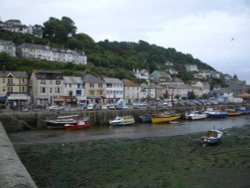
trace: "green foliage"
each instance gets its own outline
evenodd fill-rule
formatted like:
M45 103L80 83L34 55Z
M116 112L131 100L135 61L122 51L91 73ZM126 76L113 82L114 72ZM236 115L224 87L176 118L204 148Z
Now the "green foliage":
M228 86L223 79L216 78L212 78L211 80L210 78L209 85L210 83L210 88L211 90L214 89L215 86L218 85L222 87L228 87Z
M156 70L166 70L170 67L165 66L165 62L169 61L174 64L174 69L180 73L180 74L176 76L186 81L194 80L192 73L187 72L184 65L189 64L194 64L200 69L214 70L213 68L197 59L193 58L192 54L184 54L173 48L165 48L140 40L137 42L116 42L118 41L111 42L108 40L101 41L96 43L91 37L83 33L76 33L77 29L73 20L64 16L60 19L51 17L46 22L45 20L43 30L44 38L40 39L27 34L13 33L5 31L0 31L0 39L9 40L13 41L17 45L21 44L25 42L45 45L48 44L55 48L59 48L63 47L71 49L85 52L88 58L88 65L86 66L81 65L80 68L78 65L40 61L33 61L7 57L2 55L0 61L5 64L6 68L13 70L20 68L29 72L31 71L31 67L37 69L60 70L65 71L66 75L75 74L76 71L82 71L87 70L94 73L106 76L112 76L114 77L131 79L136 81L133 75L133 69L146 69L152 72Z
M45 39L46 38L48 38L52 41L56 43L63 44L68 39L69 35L70 35L74 36L76 32L77 28L76 29L75 24L70 18L66 17L62 17L60 21L59 19L52 17L50 17L48 21L44 22L44 30L43 30Z

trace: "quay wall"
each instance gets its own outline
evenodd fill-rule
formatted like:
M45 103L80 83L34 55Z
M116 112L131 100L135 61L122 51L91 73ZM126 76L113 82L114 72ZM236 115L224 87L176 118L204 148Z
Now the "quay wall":
M0 123L0 174L0 187L3 188L11 188L15 187L22 188L37 188L36 184L35 184L30 175L20 160L3 126L1 122Z

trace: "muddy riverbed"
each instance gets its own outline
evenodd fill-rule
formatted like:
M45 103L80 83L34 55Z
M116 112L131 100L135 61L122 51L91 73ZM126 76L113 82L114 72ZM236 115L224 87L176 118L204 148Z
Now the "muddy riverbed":
M235 127L241 127L250 123L250 116L246 115L246 116L231 117L220 119L210 119L194 121L181 121L177 124L168 124L170 123L162 124L138 123L134 125L130 126L118 127L105 126L99 127L91 127L90 129L82 130L69 131L61 130L37 130L14 132L10 132L9 136L11 140L16 147L21 146L38 144L57 143L77 142L93 140L109 139L118 138L133 139L151 137L171 136L178 135L183 135L200 132L203 132L214 128L219 129L225 129Z

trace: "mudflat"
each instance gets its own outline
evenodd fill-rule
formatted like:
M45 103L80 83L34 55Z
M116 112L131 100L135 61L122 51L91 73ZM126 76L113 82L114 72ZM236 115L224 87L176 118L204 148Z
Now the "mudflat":
M147 138L133 139L110 139L72 143L49 144L25 146L17 149L19 156L34 180L39 187L67 188L74 187L139 187L204 187L250 187L250 124L239 128L234 128L228 129L221 143L213 146L203 147L200 144L200 138L207 133L199 133L181 136Z

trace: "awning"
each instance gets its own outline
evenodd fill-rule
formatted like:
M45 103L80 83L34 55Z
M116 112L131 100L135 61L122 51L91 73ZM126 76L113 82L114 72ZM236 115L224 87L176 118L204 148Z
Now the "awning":
M86 98L91 99L100 99L102 97L98 96L89 96Z
M8 101L11 100L29 100L30 98L31 97L25 94L10 94L8 97Z

